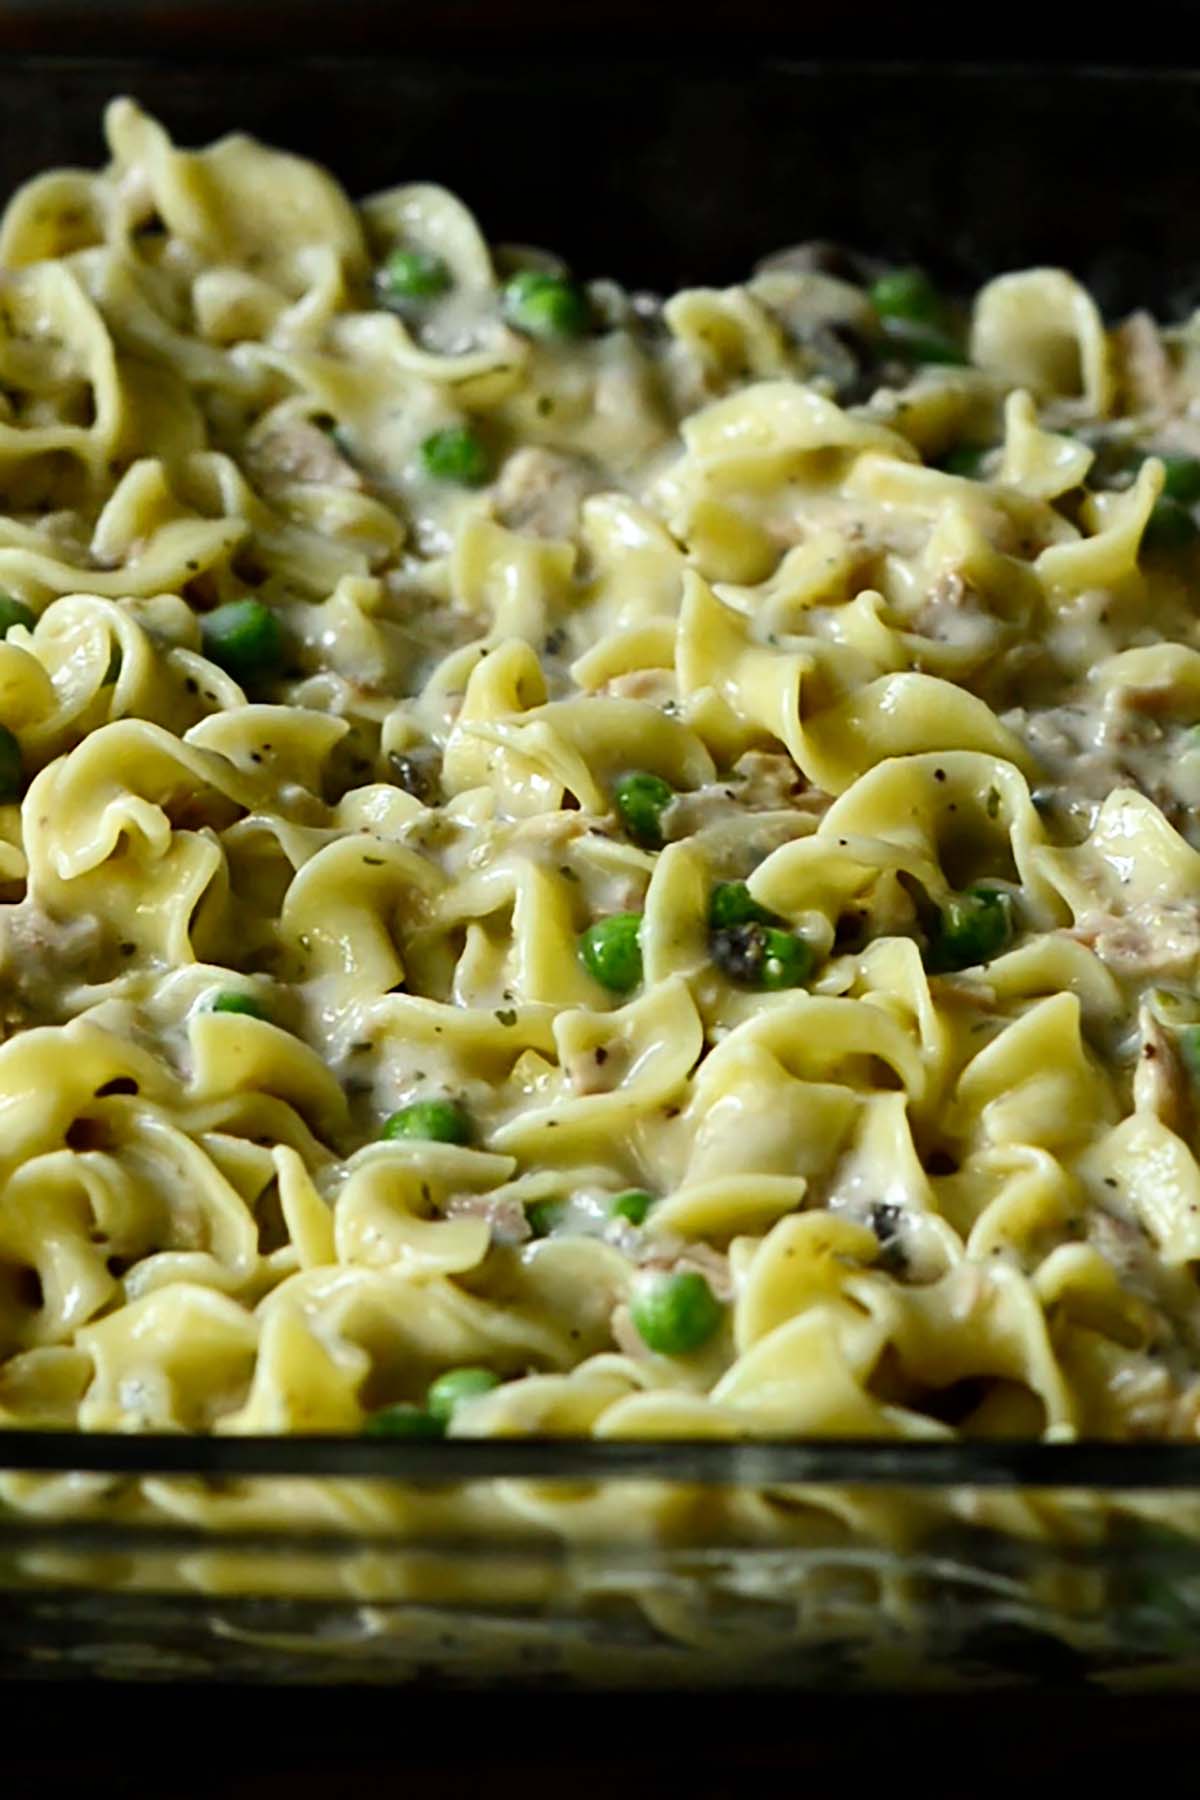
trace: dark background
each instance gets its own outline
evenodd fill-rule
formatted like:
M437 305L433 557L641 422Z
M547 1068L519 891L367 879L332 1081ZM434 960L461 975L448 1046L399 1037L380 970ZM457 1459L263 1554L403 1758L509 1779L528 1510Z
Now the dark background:
M566 254L581 275L613 274L632 286L664 287L738 280L758 257L802 238L824 237L930 267L938 278L965 290L999 270L1049 261L1073 268L1114 312L1145 302L1176 314L1200 294L1200 78L1164 69L1079 71L1071 67L797 59L762 47L760 33L735 34L721 53L705 33L683 63L620 31L599 43L482 47L480 33L463 30L459 50L421 42L405 55L305 54L309 40L297 27L294 54L235 53L210 21L197 52L175 26L162 34L178 53L149 59L127 54L118 11L102 59L76 55L74 25L59 29L60 56L4 50L4 31L32 32L34 14L0 14L0 188L54 165L102 163L101 112L112 93L131 93L162 118L180 143L193 146L237 127L319 158L356 194L412 179L438 179L461 193L493 240L544 243ZM252 5L245 16L251 44L262 27Z
M962 60L1179 67L1195 61L1200 20L1192 0L1145 0L1135 8L1106 10L1014 0L1000 8L886 4L884 0L843 0L841 5L800 0L596 0L435 0L423 5L401 0L0 0L0 47L96 54L200 52L255 54L413 52L428 46L457 55L484 44L491 54L520 53L532 45L577 46L585 56L603 58L660 48L677 62L703 48L738 56L751 44L803 58L826 56L893 57L933 63Z
M883 54L932 61L1040 61L1050 56L1080 63L1149 63L1170 68L1195 59L1196 10L1187 0L1154 0L1122 13L1018 0L989 11L860 0L842 5L779 4L779 0L708 0L705 6L678 0L604 0L604 4L579 4L579 0L439 0L439 4L412 5L409 0L5 0L0 6L1 41L19 49L71 50L104 55L120 50L230 49L237 57L257 49L273 54L307 50L397 50L403 55L430 45L455 52L472 40L498 50L573 41L602 58L659 45L676 59L691 55L698 45L740 50L751 40L799 56Z
M1200 260L1200 94L1174 72L1200 63L1200 8L1187 4L1143 5L1116 15L1018 4L971 15L858 0L823 8L722 0L704 6L449 0L424 8L378 0L87 3L81 0L0 0L0 187L62 159L99 162L98 106L109 92L133 91L191 143L239 125L324 158L357 190L422 175L450 181L481 211L490 235L542 239L568 250L585 274L607 269L645 283L729 279L772 245L823 232L931 263L956 280L1042 256L1070 262L1115 305L1189 298ZM754 1788L806 1795L909 1783L927 1796L1109 1789L1116 1779L1191 1780L1197 1703L1051 1687L987 1697L619 1696L421 1694L403 1690L265 1690L53 1683L0 1685L4 1795L143 1800L336 1800L414 1791L431 1800L482 1792L564 1796L729 1796ZM1081 80L1081 55L1108 72Z

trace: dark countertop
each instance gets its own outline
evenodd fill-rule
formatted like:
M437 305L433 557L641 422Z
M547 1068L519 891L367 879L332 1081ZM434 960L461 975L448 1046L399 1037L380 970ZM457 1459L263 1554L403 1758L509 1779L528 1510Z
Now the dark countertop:
M1189 1766L1197 1738L1195 1701L1186 1696L1124 1698L1068 1691L923 1698L713 1694L613 1696L424 1694L402 1689L248 1689L101 1685L13 1685L0 1690L5 1746L4 1789L17 1800L85 1794L94 1800L370 1800L373 1795L419 1793L422 1800L514 1793L568 1800L742 1796L751 1779L767 1793L784 1792L796 1776L825 1778L815 1793L828 1794L830 1776L857 1793L871 1777L894 1787L904 1770L917 1779L923 1800L944 1794L963 1800L1020 1782L1040 1793L1077 1793L1090 1781L1103 1793L1116 1768Z

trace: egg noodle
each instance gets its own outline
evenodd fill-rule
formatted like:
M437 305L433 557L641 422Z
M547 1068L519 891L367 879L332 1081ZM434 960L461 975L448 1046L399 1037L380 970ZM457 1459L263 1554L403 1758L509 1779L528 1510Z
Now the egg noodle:
M1200 332L1136 316L1111 330L1076 281L1053 268L999 276L961 313L911 271L847 272L821 250L778 256L742 285L657 299L573 279L549 256L489 250L465 207L438 186L404 186L354 206L321 169L238 136L186 153L130 101L108 111L109 168L44 174L14 196L0 234L0 1018L0 1422L91 1431L732 1438L782 1435L1195 1437L1200 1406L1200 987L1200 560ZM57 1484L10 1481L28 1505Z

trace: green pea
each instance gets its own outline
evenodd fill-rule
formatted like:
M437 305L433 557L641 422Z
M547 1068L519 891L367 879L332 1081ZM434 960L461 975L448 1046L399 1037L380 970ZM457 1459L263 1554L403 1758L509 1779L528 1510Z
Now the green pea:
M376 272L376 286L381 299L386 303L431 299L447 291L451 284L450 270L442 258L432 253L416 249L397 249L390 254Z
M362 1428L364 1435L415 1440L439 1438L444 1435L444 1422L425 1409L408 1403L399 1403L379 1410L368 1417Z
M615 1197L610 1206L610 1217L623 1219L636 1226L640 1226L645 1220L654 1203L653 1195L640 1190L630 1190Z
M20 744L14 733L7 726L0 725L0 803L12 803L20 798L24 784L24 776Z
M958 970L988 962L1007 947L1013 936L1012 902L1007 892L977 885L950 898L941 909L929 956L929 968L940 971Z
M5 637L13 626L21 625L32 631L37 622L37 618L31 608L13 597L0 593L0 637Z
M421 446L422 461L428 474L440 481L471 487L483 486L490 478L490 459L484 445L469 426L457 425L443 428L426 437Z
M673 1356L690 1354L708 1342L722 1324L723 1309L703 1275L694 1271L653 1275L636 1290L630 1304L631 1315L636 1329L649 1348L659 1354Z
M1193 1081L1200 1082L1200 1025L1191 1025L1181 1030L1178 1035L1177 1042L1181 1058L1189 1075Z
M753 898L745 882L722 882L713 887L710 897L708 922L711 929L720 930L751 923L776 926L782 923L778 915L763 906Z
M937 291L924 271L917 267L895 268L880 277L869 288L869 297L880 317L924 324L934 322L941 316L942 306Z
M466 1111L457 1101L442 1099L415 1102L393 1113L384 1123L380 1135L383 1140L413 1139L439 1142L456 1145L468 1145L471 1137L471 1123Z
M752 923L714 932L711 939L713 961L730 979L740 984L769 991L778 991L802 985L812 972L815 958L812 949L805 939L783 930L757 923Z
M963 444L950 449L937 460L936 466L944 472L967 479L977 480L982 478L984 464L991 454L991 446Z
M429 1414L444 1427L449 1423L458 1406L465 1401L492 1390L500 1385L500 1378L490 1370L480 1367L463 1367L443 1373L431 1384L426 1394L426 1407Z
M802 985L811 975L815 960L813 950L806 940L792 933L766 928L767 944L760 986L769 991L778 991Z
M945 332L932 328L922 328L894 332L890 340L900 355L915 364L966 366L969 360L961 346Z
M1174 555L1190 548L1196 540L1198 529L1191 512L1181 502L1163 495L1154 505L1142 536L1142 548L1150 554Z
M1200 500L1200 459L1182 454L1158 453L1165 472L1162 494L1166 497L1189 506Z
M533 1235L538 1238L549 1237L564 1216L564 1203L560 1200L548 1199L531 1203L526 1209L526 1217Z
M589 324L589 308L586 295L578 285L568 277L527 269L512 277L502 291L503 311L510 324L528 335L545 339L573 338L583 334Z
M639 936L642 919L642 913L627 912L610 915L587 928L579 937L580 954L585 967L602 986L616 993L629 992L642 981L643 967Z
M278 617L258 599L247 598L221 605L202 619L201 628L204 654L243 686L278 672L283 658L283 639Z
M614 786L614 795L617 811L628 834L639 846L651 850L661 850L664 841L661 821L663 813L675 797L674 791L666 781L649 772L635 771L621 777Z
M268 1016L264 1008L258 1000L252 996L235 990L226 990L218 993L209 1005L212 1012L244 1015L265 1021Z

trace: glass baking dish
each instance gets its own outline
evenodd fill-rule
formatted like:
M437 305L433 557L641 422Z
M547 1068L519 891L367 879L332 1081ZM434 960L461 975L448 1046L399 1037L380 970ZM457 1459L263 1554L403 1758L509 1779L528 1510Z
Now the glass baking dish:
M355 1439L149 1438L9 1433L0 1454L0 1676L502 1686L963 1690L1068 1681L1129 1693L1200 1683L1200 1447L839 1442L726 1444L460 1440L426 1445Z
M1119 1691L1200 1686L1200 1445L592 1442L80 1437L12 1432L0 1437L0 1676L598 1687L967 1688L1088 1682ZM131 92L189 143L241 126L327 162L355 192L425 175L458 187L495 237L554 244L586 274L609 272L637 287L732 279L759 255L801 237L828 236L927 264L953 282L1044 259L1070 265L1113 309L1142 302L1176 313L1197 293L1197 265L1178 222L1200 210L1200 167L1189 153L1200 94L1194 73L815 66L735 52L716 63L448 52L423 60L244 59L209 32L202 57L180 62L5 56L0 62L0 190L48 166L98 161L100 109L112 93ZM1120 163L1106 159L1100 205L1094 147L1121 138Z

